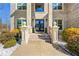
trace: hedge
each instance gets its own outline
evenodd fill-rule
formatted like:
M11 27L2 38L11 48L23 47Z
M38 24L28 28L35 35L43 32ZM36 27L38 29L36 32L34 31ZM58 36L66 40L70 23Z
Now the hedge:
M63 40L67 42L68 43L67 46L69 50L78 55L79 55L79 28L66 28L68 29L64 29L62 33Z
M4 44L4 48L9 48L16 45L16 40L14 39L12 39L10 40L5 43Z

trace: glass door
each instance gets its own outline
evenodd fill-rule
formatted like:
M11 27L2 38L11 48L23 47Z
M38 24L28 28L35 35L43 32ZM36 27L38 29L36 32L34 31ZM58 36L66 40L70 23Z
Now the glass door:
M36 20L35 21L35 28L36 32L44 32L44 20L42 19L38 19Z

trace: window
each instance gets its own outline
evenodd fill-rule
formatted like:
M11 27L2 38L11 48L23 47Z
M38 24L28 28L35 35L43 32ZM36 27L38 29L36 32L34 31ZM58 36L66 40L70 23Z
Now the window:
M53 9L56 10L62 10L62 3L53 3Z
M64 29L62 27L62 20L60 19L55 19L55 21L59 27L59 31L60 30Z
M26 3L18 3L17 5L17 9L20 10L26 10Z
M38 12L44 12L44 3L36 3L35 6L35 11Z
M23 25L23 21L24 23L25 21L27 26L27 21L24 19L17 19L17 28L21 28L21 26Z

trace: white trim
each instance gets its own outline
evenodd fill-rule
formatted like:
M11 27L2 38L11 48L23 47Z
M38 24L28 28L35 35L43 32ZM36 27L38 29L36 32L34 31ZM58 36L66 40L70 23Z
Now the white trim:
M25 19L27 18L19 17L21 18L17 18L20 19Z
M15 3L16 5L16 10L18 10L17 7L17 3Z

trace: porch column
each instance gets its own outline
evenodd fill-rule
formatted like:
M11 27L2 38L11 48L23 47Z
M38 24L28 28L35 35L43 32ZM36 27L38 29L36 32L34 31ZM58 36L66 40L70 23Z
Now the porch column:
M14 29L14 17L15 16L11 17L10 24L10 31Z
M48 11L49 9L48 16L48 32L51 38L52 36L52 27L53 15L53 10L52 3L49 3L49 7Z
M44 3L44 11L47 12L48 12L48 3Z
M30 33L32 33L32 29L31 22L31 3L27 3L27 15L26 13L27 19L27 24L29 32Z

